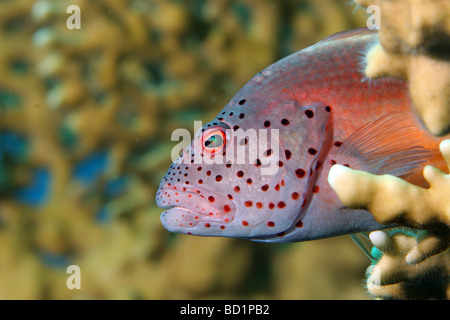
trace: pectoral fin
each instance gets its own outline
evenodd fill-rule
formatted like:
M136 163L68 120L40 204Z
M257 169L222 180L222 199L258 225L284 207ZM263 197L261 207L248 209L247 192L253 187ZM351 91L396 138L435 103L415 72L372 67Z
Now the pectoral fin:
M428 159L432 157L432 152L424 148L422 131L412 121L401 113L390 113L361 127L353 133L344 141L337 154L338 163L347 164L351 167L357 169L367 171L374 174L389 174L401 177L407 176L419 167L425 164Z

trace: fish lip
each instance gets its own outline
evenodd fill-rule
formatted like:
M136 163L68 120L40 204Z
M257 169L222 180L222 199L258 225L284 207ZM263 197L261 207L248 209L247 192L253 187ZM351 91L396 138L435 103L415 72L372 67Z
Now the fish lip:
M187 213L193 215L197 215L203 218L197 222L200 222L207 218L207 222L218 222L222 224L227 224L233 221L236 211L236 207L232 201L225 196L212 191L199 188L195 188L184 186L180 189L180 187L166 185L161 185L157 193L157 205L161 208L166 210L166 212L172 209L182 209ZM164 203L163 201L167 202L168 196L173 194L184 195L190 196L191 200L189 201L183 201ZM213 208L217 211L213 214L210 214L215 210L206 210L208 213L199 209L202 205ZM205 193L214 196L215 200L213 204L205 197ZM230 209L227 213L224 210L224 205L228 205ZM223 203L221 207L216 204Z

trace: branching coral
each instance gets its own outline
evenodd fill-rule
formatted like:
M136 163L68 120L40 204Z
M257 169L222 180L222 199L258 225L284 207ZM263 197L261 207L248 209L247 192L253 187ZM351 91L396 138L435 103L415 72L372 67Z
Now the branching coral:
M446 0L420 1L414 0L405 1L401 0L390 1L384 0L356 0L357 3L366 6L375 5L379 6L381 15L381 28L379 32L380 46L373 48L368 56L368 63L366 71L368 77L375 78L388 75L409 80L411 97L417 112L431 132L436 135L443 135L450 131L450 58L449 54L450 42L450 2Z
M372 232L369 237L375 246L372 250L372 255L379 259L367 269L367 291L376 298L391 299L450 299L450 284L448 280L450 273L450 251L446 250L450 239L449 235L426 232L418 232L403 229L399 230L393 230L388 233L381 231ZM437 242L441 244L436 246Z

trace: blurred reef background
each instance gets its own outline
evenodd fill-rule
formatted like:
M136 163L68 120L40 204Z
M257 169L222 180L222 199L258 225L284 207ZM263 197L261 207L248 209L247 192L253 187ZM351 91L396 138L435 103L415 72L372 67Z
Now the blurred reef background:
M172 131L177 128L193 129L193 120L209 121L251 77L280 58L308 46L333 33L366 25L365 9L358 10L347 0L69 0L0 0L0 299L352 299L369 299L363 287L364 274L369 261L348 236L288 245L254 243L249 241L223 238L204 238L171 234L162 228L159 217L163 210L156 207L154 197L159 181L171 163L170 154L175 143L170 140ZM68 290L66 268L73 263L81 267L81 289ZM66 8L74 4L81 8L81 29L68 29Z

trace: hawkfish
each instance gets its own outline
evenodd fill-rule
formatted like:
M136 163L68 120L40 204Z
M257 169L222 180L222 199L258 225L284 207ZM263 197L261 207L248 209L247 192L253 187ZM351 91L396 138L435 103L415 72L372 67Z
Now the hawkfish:
M431 164L444 169L445 163L438 150L439 139L429 134L412 109L406 81L392 78L369 79L365 76L366 54L378 40L377 33L363 28L335 34L307 48L283 58L256 75L234 96L212 121L204 124L163 178L156 195L157 206L167 210L161 214L162 225L169 231L191 235L233 237L269 242L296 242L381 229L387 227L376 222L368 210L344 207L326 179L330 169L335 163L377 174L391 174L423 186L427 186L421 174L424 165Z

